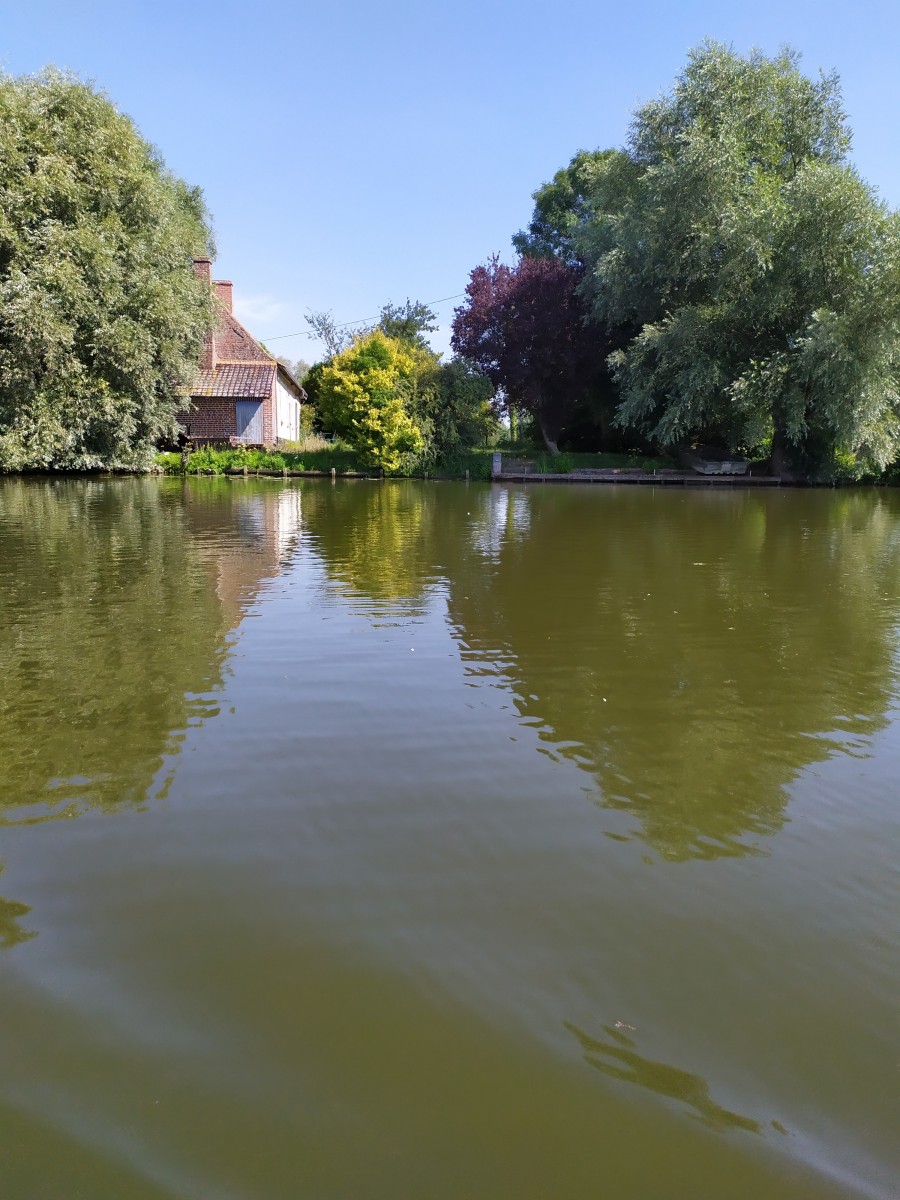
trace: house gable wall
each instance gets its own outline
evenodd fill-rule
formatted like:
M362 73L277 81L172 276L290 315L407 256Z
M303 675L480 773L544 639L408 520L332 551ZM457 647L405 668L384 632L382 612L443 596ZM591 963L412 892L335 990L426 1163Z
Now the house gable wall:
M248 331L231 314L223 313L215 338L215 352L217 361L247 361L272 362L271 356L259 345Z

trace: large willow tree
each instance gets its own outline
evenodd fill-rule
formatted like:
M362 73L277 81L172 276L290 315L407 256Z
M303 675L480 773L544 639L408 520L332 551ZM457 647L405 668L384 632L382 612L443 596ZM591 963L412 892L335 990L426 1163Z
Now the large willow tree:
M694 51L671 92L637 110L625 151L579 159L577 222L565 228L587 268L595 316L611 325L633 324L640 332L614 359L621 393L619 420L668 445L713 438L748 449L770 442L778 467L788 461L804 473L827 475L840 451L881 467L896 454L900 440L898 369L900 365L900 223L849 163L850 136L836 76L805 77L794 53L739 55L721 44L707 43Z
M38 76L18 78L0 75L0 469L83 468L141 462L157 439L174 432L178 385L190 378L213 310L209 289L194 278L190 258L212 248L202 193L174 177L131 122L104 95L69 75L47 70Z

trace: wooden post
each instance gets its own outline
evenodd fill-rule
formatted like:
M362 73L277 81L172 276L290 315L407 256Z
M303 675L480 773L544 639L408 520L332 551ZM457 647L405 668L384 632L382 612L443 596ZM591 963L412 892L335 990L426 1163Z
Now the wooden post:
M332 482L336 482L336 470L333 466L330 473Z

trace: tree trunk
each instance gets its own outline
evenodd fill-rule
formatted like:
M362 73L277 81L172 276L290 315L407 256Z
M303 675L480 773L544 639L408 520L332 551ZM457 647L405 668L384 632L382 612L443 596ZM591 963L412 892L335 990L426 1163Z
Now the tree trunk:
M796 480L796 475L789 465L787 457L787 441L784 431L776 421L773 438L769 466L770 474L778 476L784 480L789 482Z
M537 419L538 425L547 450L554 456L559 454L559 449L554 436L555 432L550 429L544 417L538 414Z

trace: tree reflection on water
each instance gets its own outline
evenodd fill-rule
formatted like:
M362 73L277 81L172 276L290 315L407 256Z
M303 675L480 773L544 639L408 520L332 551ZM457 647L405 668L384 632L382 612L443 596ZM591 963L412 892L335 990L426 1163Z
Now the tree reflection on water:
M655 1060L645 1058L636 1052L634 1041L614 1026L604 1024L603 1028L610 1040L606 1041L589 1036L572 1023L564 1022L565 1028L577 1038L588 1064L612 1078L639 1086L682 1103L692 1110L691 1116L713 1130L720 1131L736 1128L759 1134L763 1133L763 1125L758 1121L730 1110L715 1102L709 1094L709 1085L703 1077Z
M869 491L670 492L639 488L424 486L408 483L369 488L342 488L310 496L308 520L316 549L339 586L396 606L420 603L438 583L446 590L448 619L472 684L508 689L520 716L552 757L567 758L593 777L601 805L632 814L639 824L631 832L666 860L709 859L760 852L760 838L777 832L785 818L788 785L803 768L838 751L865 756L869 737L883 726L896 689L895 656L900 559L900 507L895 496Z
M0 663L0 757L4 774L0 824L22 824L144 801L164 792L185 730L216 715L233 632L249 605L290 560L299 536L301 495L310 550L325 565L330 587L352 606L358 597L373 620L407 620L442 602L471 686L505 689L545 754L575 763L589 778L598 804L633 816L633 829L612 836L641 839L659 856L674 861L754 854L785 820L789 784L802 769L837 752L864 756L894 699L900 531L898 496L873 491L673 494L653 490L400 484L265 486L220 480L34 480L4 480L0 489ZM27 909L6 900L2 929L14 932Z
M284 498L300 503L296 493L247 489L223 480L181 481L96 480L13 480L2 483L0 586L6 617L0 628L0 760L5 768L0 823L29 823L50 815L73 815L84 809L143 802L166 757L176 751L186 729L215 716L230 633L265 582L277 574L299 524L299 511L289 511Z
M510 493L500 542L487 555L463 555L449 582L449 616L474 676L499 656L520 714L550 750L575 762L596 779L602 804L631 813L639 820L639 835L665 859L712 858L753 852L784 820L788 784L805 767L840 749L864 756L869 736L883 726L894 694L900 523L897 505L872 493L791 493L593 494L575 489Z
M27 941L37 936L36 932L23 929L20 922L31 910L31 906L0 896L0 949L7 949ZM0 864L0 875L4 867Z
M3 770L0 825L23 825L146 801L150 794L163 795L173 772L159 772L179 749L186 730L216 715L231 633L261 589L291 554L300 528L299 492L291 489L254 489L220 480L191 481L134 479L11 479L0 486L0 590L5 618L0 624L0 758ZM29 906L0 898L0 946L9 947L35 936L20 929Z

